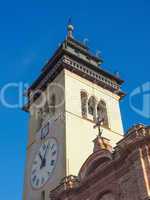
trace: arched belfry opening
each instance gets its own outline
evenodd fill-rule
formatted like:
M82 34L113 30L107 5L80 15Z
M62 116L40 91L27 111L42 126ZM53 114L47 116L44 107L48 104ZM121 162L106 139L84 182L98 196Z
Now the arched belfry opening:
M105 101L104 100L100 100L98 103L97 108L97 114L98 118L103 119L103 124L107 129L109 126L108 117L108 113Z

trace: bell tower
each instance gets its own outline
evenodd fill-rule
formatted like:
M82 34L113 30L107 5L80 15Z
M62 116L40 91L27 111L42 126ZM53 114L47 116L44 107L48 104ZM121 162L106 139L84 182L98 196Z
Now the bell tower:
M39 76L30 87L27 92L28 100L27 104L24 106L24 110L29 113L29 139L27 149L27 158L25 175L24 194L24 200L40 200L49 199L49 191L55 188L65 176L72 175L77 175L86 158L93 152L93 141L96 137L98 131L93 128L96 120L99 119L103 120L102 131L103 136L109 139L111 145L114 146L123 136L123 130L119 104L120 99L125 95L121 90L121 85L123 82L120 78L108 72L101 67L102 61L100 57L93 55L87 46L74 38L73 35L74 27L70 22L67 27L68 33L66 38L62 43L48 62L43 68Z

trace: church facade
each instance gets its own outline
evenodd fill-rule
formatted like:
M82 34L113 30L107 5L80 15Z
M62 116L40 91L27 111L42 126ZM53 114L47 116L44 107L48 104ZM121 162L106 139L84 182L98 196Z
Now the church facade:
M86 200L146 200L150 199L150 127L139 124L131 128L125 136L124 135L119 103L125 94L120 88L124 81L119 77L108 72L101 67L102 61L101 56L92 54L86 44L81 43L73 37L73 27L70 23L68 26L68 35L42 70L39 76L30 87L27 92L28 101L23 109L29 113L29 137L27 149L27 158L25 174L24 193L23 200L75 200L79 199Z
M96 147L94 152L89 157L84 164L81 169L78 177L72 176L66 177L57 188L50 192L51 199L60 200L76 200L80 199L87 200L149 200L150 198L150 160L150 127L145 127L139 124L131 128L125 138L118 143L113 152L109 145L107 140L103 138L96 138L95 143Z

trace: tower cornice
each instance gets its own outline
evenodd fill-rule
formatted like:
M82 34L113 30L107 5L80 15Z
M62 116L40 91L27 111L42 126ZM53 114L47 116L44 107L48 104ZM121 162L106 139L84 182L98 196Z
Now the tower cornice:
M103 88L108 90L114 93L122 98L125 94L121 91L120 87L124 81L122 80L118 77L114 75L103 69L100 65L102 63L102 59L101 58L94 55L90 52L88 47L84 44L70 37L67 37L56 51L49 61L48 62L43 68L40 75L39 76L33 83L29 88L27 93L28 99L28 103L22 108L26 111L28 111L30 104L38 98L38 96L31 100L30 97L31 97L31 93L36 91L37 90L43 90L46 88L47 84L54 80L55 77L64 69L66 69L102 87Z

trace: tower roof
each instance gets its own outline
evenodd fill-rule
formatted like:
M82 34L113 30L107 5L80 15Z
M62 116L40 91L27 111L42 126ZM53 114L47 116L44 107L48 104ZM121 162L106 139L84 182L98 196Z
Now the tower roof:
M36 79L28 90L28 96L32 90L33 91L37 89L42 89L46 88L47 83L52 81L58 74L61 70L65 68L101 86L106 89L116 93L118 96L123 97L124 93L120 90L120 86L124 81L119 78L119 77L112 74L108 72L101 67L101 63L103 62L102 58L96 55L94 55L86 45L73 37L73 32L74 28L70 21L67 27L68 32L65 40L64 40L47 63L43 68L39 77Z

